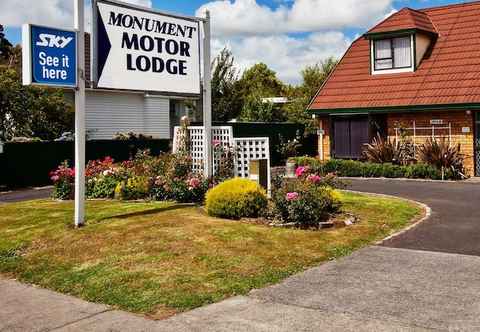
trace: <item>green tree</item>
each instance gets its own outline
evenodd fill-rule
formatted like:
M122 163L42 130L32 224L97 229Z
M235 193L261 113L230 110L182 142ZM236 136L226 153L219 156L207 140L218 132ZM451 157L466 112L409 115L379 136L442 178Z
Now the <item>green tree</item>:
M266 64L262 63L254 64L250 69L245 70L239 82L239 89L242 96L246 99L251 98L251 96L258 96L262 98L283 96L285 89L284 85L277 77L275 71L271 70Z
M0 65L3 61L7 61L9 59L12 46L12 45L5 36L4 29L3 25L0 24Z
M0 130L2 133L2 139L7 140L20 136L27 137L37 137L46 140L51 140L57 138L65 131L71 131L73 127L74 111L72 106L65 100L63 92L59 90L33 86L22 86L20 74L16 70L7 68L0 68Z
M329 58L321 62L312 66L308 66L301 71L302 79L302 83L298 86L288 88L287 95L291 102L286 106L285 113L286 111L288 121L305 124L307 132L313 132L314 126L311 115L307 110L309 104L337 64L337 60L333 58Z
M240 120L247 122L282 122L286 120L284 113L281 107L277 107L272 103L264 100L261 96L254 94L247 96L243 105L242 111L240 115Z
M225 122L235 118L239 115L242 109L242 101L239 94L238 87L238 76L237 71L234 66L234 58L230 50L225 47L218 56L213 60L212 65L213 70L211 83L212 85L212 109L214 121L220 121Z

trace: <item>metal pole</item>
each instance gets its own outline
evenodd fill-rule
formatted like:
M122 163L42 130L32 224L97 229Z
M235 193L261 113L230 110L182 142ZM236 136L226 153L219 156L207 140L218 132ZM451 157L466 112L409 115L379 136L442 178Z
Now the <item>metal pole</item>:
M211 177L213 173L212 142L212 116L211 93L211 60L210 37L210 12L206 10L206 18L203 24L204 31L203 48L203 106L204 144L204 173L205 177Z
M78 47L77 51L78 67L77 73L78 81L78 86L75 95L75 214L74 219L75 227L80 227L84 225L85 221L85 133L85 57L84 22L84 0L75 0L75 28L78 32Z

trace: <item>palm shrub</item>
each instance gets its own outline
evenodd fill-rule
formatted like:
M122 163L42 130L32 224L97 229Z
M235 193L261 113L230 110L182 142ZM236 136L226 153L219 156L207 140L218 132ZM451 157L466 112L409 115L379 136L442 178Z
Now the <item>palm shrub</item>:
M374 163L390 163L400 165L405 165L414 160L414 153L413 144L407 140L396 140L384 139L379 135L369 144L367 144L363 153L367 160Z
M443 171L451 171L456 178L464 177L464 158L460 151L460 144L452 146L444 139L439 140L433 139L428 139L426 142L418 147L418 156L420 161L433 166L438 169Z

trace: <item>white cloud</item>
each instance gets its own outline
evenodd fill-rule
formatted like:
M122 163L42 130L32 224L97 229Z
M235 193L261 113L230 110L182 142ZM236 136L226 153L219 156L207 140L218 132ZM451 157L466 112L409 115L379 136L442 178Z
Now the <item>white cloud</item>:
M214 36L228 36L270 34L281 34L294 32L317 31L340 29L347 27L365 27L382 18L392 10L392 0L343 0L339 1L325 0L295 0L289 7L284 2L273 9L267 6L260 5L256 0L219 0L204 4L197 11L197 15L202 15L207 10L211 11L212 21L212 28Z
M243 70L259 62L263 62L276 71L279 78L285 82L294 83L299 83L300 79L300 70L306 66L315 64L331 56L339 58L343 53L351 42L342 32L330 31L332 32L321 32L313 33L304 38L297 38L284 35L254 36L230 38L228 39L214 39L212 42L212 51L214 55L218 54L223 47L226 46L231 49L234 55L236 64L239 69Z
M73 0L0 0L0 21L3 25L11 27L18 27L25 23L41 24L50 26L69 27L73 27ZM125 0L123 1L142 6L149 7L153 6L151 0ZM91 5L89 1L86 5L85 13L87 26L90 26L91 20Z

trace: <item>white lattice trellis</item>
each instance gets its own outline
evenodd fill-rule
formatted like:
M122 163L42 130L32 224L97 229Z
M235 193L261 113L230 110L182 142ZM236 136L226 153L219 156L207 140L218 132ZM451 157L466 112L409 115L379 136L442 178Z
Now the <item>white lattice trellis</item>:
M268 189L270 192L270 160L269 137L233 138L233 129L229 126L212 127L212 145L214 142L227 147L234 147L236 152L235 157L235 176L246 178L250 177L249 169L251 160L267 159L268 163ZM196 172L203 172L204 136L204 127L200 126L188 126L190 138L190 149L193 162L193 170ZM178 151L181 138L181 127L175 127L173 149L174 153ZM218 160L213 159L214 173L218 170Z
M250 161L253 160L263 159L267 159L268 190L270 193L270 184L271 180L270 169L270 160L269 137L256 137L254 138L234 138L236 152L235 169L235 175L244 178L249 178L250 174Z
M203 172L204 135L204 127L200 126L192 126L188 127L190 138L190 148L193 164L193 171L199 173ZM217 142L225 147L232 146L233 144L233 132L232 127L226 126L217 126L212 128L212 143ZM173 151L174 153L178 151L181 138L180 135L182 134L181 127L175 127L174 132L174 136ZM218 168L218 160L213 159L214 175Z

